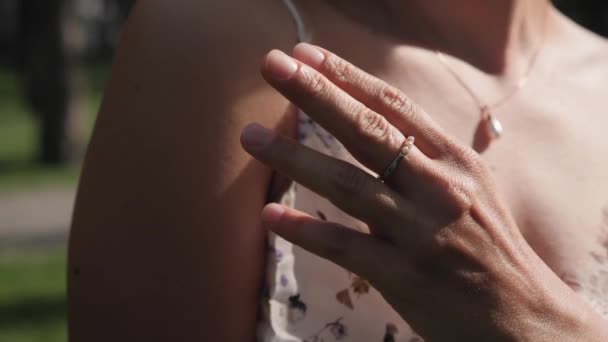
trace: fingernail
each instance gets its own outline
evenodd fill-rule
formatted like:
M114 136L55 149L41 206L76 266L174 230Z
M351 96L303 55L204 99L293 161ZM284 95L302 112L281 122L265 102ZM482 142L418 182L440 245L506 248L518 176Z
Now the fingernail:
M290 79L294 75L298 68L297 63L290 57L281 51L277 50L273 50L267 55L265 67L271 77L275 79L280 81L284 81Z
M266 205L263 210L261 216L263 224L269 228L279 222L281 218L285 211L284 207L282 205L274 203L269 203L271 204Z
M253 149L258 149L263 147L267 145L272 139L272 131L271 131L256 123L251 124L244 128L241 134L241 140L244 146Z
M325 59L325 54L321 50L314 46L306 43L299 43L294 49L293 53L294 57L307 64L312 67L318 67Z

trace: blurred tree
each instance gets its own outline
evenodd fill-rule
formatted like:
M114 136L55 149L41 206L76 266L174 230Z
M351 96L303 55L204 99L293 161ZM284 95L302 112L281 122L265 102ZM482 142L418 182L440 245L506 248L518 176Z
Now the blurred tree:
M12 64L14 58L13 53L15 49L15 34L17 18L16 13L17 2L13 0L0 0L0 63L8 65Z
M66 162L71 158L70 143L68 135L67 122L68 106L70 99L67 59L64 43L62 22L65 5L65 0L19 0L18 5L19 20L18 25L18 63L22 76L26 99L39 119L39 151L38 157L41 162L47 164L58 164Z
M100 56L105 57L111 56L116 45L123 24L126 20L129 12L135 0L103 0L103 15L99 40L100 41L99 52Z
M0 44L9 47L13 45L5 39L14 32L17 53L16 64L21 74L26 102L30 105L38 120L39 127L38 148L38 161L47 164L60 164L69 161L78 155L81 137L80 118L82 113L85 82L81 76L80 59L85 55L95 58L109 59L122 25L133 3L133 0L0 0L0 18L11 18L0 22ZM5 55L6 51L0 51L0 55Z

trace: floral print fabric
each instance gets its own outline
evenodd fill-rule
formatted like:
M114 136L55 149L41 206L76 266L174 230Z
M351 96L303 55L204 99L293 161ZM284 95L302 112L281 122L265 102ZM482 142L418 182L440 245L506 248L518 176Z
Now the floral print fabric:
M279 237L271 234L268 241L268 271L266 295L262 300L262 315L259 328L259 340L277 342L282 341L326 342L337 341L370 342L378 341L387 342L423 342L421 338L408 326L373 287L366 280ZM601 240L601 247L591 255L597 262L594 269L588 271L588 281L580 281L587 278L561 276L569 285L602 316L608 319L608 208L605 214L605 235ZM366 225L343 212L328 201L297 183L293 183L280 198L281 203L322 219L342 224L364 232L368 231ZM366 169L351 156L335 138L303 113L299 112L298 139L300 143L316 150Z
M268 238L268 248L267 283L261 305L261 318L258 333L259 341L289 341L322 342L340 341L389 342L404 341L409 342L422 341L381 296L365 279L302 249L271 233ZM297 183L292 183L286 192L278 199L280 203L308 213L321 219L340 223L358 230L367 231L367 226L343 212L328 201ZM303 113L298 112L298 141L311 148L340 159L348 161L361 167L334 137Z

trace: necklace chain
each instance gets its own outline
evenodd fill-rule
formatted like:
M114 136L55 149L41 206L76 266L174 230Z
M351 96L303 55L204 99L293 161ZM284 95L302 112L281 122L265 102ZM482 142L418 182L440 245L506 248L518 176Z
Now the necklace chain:
M461 87L467 91L467 92L475 102L478 107L483 111L489 111L498 108L506 103L515 95L528 84L530 77L536 63L537 58L541 49L538 48L531 60L525 73L511 89L503 96L496 101L489 104L482 100L466 82L449 64L444 54L437 50L435 52L438 59L455 80L459 83Z
M468 83L452 68L447 60L446 55L439 50L435 50L435 54L440 62L452 76L471 97L475 102L479 108L482 114L486 115L492 110L500 107L506 103L515 95L528 84L528 82L536 64L539 56L545 44L547 27L547 14L545 14L544 24L541 42L530 59L526 71L512 88L503 96L491 104L484 101L483 102Z

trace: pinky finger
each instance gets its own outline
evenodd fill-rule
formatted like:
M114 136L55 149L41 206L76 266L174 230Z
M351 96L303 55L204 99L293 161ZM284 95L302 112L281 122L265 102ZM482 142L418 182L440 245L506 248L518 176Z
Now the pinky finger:
M300 211L277 204L271 203L266 206L262 212L262 221L266 227L285 239L321 257L331 261L348 270L366 278L373 283L381 281L382 275L378 274L379 266L391 263L394 257L394 246L382 240L336 223L320 220Z

